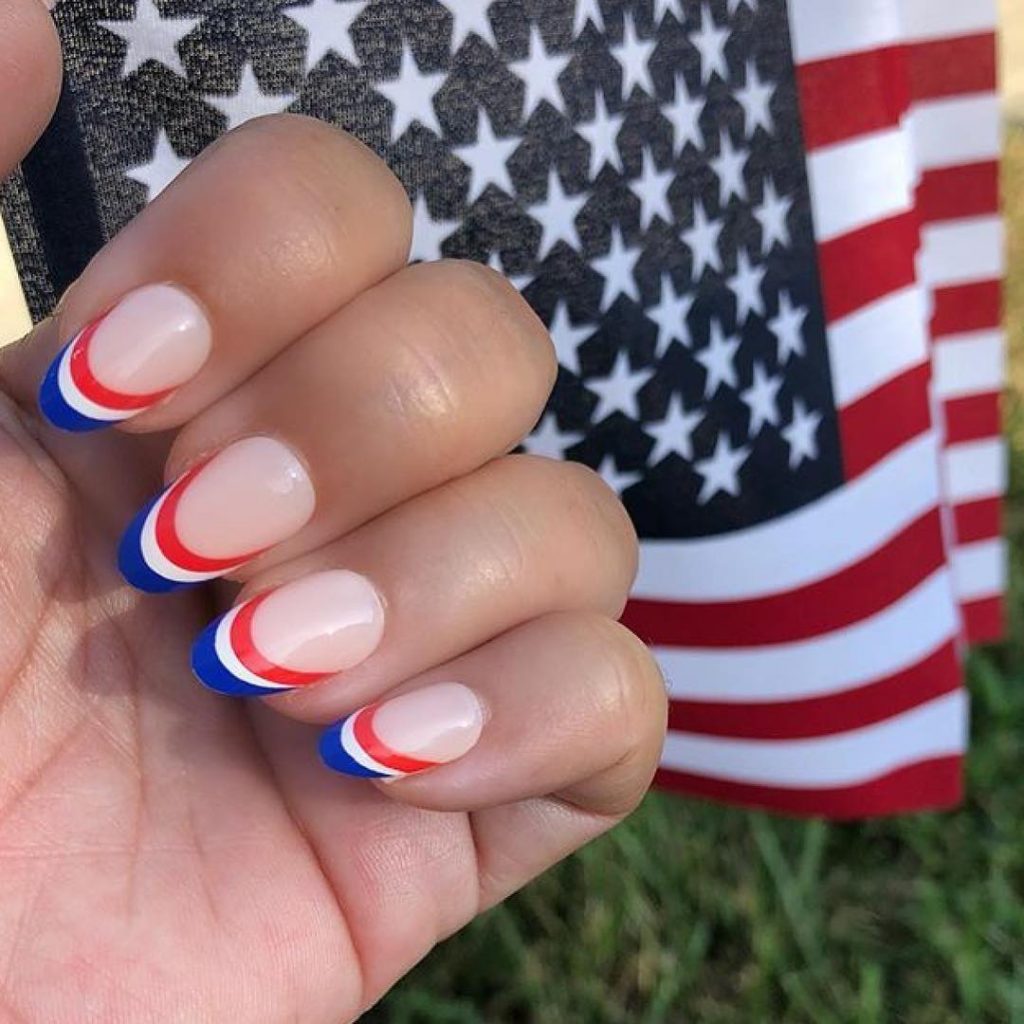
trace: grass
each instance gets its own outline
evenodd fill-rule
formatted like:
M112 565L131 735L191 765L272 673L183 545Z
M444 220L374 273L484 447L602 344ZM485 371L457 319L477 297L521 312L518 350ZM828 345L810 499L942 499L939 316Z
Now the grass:
M847 825L790 821L653 794L626 825L586 849L436 950L366 1020L402 1024L683 1024L758 1024L766 1022L951 1024L1024 1021L1024 750L1024 621L1013 613L1008 643L974 652L969 665L974 721L966 803L957 812ZM1012 449L1011 494L1007 519L1013 561L1011 609L1021 608L1024 556L1024 352L1015 351L1005 415ZM1011 265L1024 268L1024 129L1009 137L1005 189L1010 217ZM1024 312L1024 269L1010 284L1008 307L1010 338L1020 338Z

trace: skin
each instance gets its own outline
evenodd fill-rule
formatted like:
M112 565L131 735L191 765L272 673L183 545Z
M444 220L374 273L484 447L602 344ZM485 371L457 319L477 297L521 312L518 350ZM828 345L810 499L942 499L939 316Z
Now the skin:
M666 700L661 676L643 645L616 622L635 571L635 539L626 515L599 477L577 466L506 454L535 421L554 378L554 356L542 326L510 286L486 269L452 262L406 268L411 216L403 190L378 159L352 138L301 117L253 121L214 146L96 258L50 320L0 356L0 615L0 1022L336 1022L356 1018L440 940L630 813L651 781L664 733ZM236 437L272 433L299 451L317 487L317 511L307 527L226 583L159 598L136 594L115 573L117 536L138 505L164 481ZM194 636L215 613L269 585L327 567L352 568L373 580L388 607L384 641L359 668L307 691L250 703L214 696L189 679L188 654ZM115 430L85 437L64 435L40 422L33 403L40 376L64 340L128 289L170 280L195 293L214 320L214 351L204 370L165 403ZM451 764L386 785L332 776L317 762L315 729L372 700L446 679L473 687L487 718L478 746ZM49 18L37 0L11 0L0 7L0 171L7 171L46 121L57 90L57 48Z

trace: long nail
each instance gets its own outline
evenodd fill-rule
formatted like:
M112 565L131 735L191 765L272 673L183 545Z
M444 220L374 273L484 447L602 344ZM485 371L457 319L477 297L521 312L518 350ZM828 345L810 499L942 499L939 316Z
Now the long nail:
M328 767L343 774L372 778L398 778L451 762L467 753L478 742L484 722L483 708L474 692L462 684L448 682L431 685L361 709L322 733L319 754Z
M191 296L170 284L159 284L140 288L129 293L106 313L89 324L72 339L50 365L39 390L39 408L46 418L58 428L78 432L100 429L129 418L153 406L196 375L206 361L211 347L211 328L203 310Z
M364 662L378 646L383 632L384 612L379 596L370 582L364 577L346 570L330 570L307 576L266 592L235 607L208 626L193 645L192 670L200 681L217 692L237 696L261 696L314 684Z
M281 442L267 437L249 437L229 445L207 461L186 472L138 513L124 534L119 551L119 567L126 580L139 589L152 593L164 592L226 575L299 531L309 521L315 506L314 488L299 458Z

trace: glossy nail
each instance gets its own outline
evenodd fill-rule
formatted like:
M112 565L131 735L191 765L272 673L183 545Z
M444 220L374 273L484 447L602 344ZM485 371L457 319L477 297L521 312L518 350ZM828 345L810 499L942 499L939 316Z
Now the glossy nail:
M321 734L320 753L325 764L335 771L348 775L372 778L398 778L453 761L467 753L479 740L484 720L482 705L472 690L459 683L445 682L428 686L361 709Z
M313 515L315 500L314 488L300 460L287 446L269 437L249 437L233 443L203 463L193 467L139 512L124 534L119 551L119 565L124 578L135 587L148 592L164 592L226 575L299 531Z
M312 685L364 662L378 646L384 629L384 611L376 590L365 577L346 570L331 570L310 575L265 592L233 608L206 628L192 648L192 669L199 680L214 691L235 696L259 696Z
M155 405L199 372L211 349L211 328L203 310L191 296L170 284L159 284L140 288L129 293L106 313L89 324L70 341L52 363L39 390L39 408L47 419L57 427L76 432L95 430L129 418Z

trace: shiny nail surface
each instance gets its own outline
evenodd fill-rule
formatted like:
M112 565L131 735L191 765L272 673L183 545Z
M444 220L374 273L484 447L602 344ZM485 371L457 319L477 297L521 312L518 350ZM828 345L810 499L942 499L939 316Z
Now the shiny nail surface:
M119 567L126 580L139 589L152 593L165 592L226 575L299 531L311 518L315 505L314 488L300 459L285 445L270 437L250 437L235 442L188 471L140 511L123 535L119 552Z
M345 570L331 570L304 577L263 593L235 607L208 626L193 645L192 669L199 680L214 691L235 696L261 696L314 684L365 661L378 646L384 629L384 610L376 590L365 577Z
M196 375L209 357L212 333L204 311L189 294L167 283L137 288L78 333L62 350L48 369L39 391L39 407L46 419L59 428L78 433L108 427L152 407Z
M372 778L399 778L453 761L467 753L478 742L484 723L483 707L473 691L460 683L444 682L431 685L358 710L323 733L320 742L320 757L331 770L352 776Z

